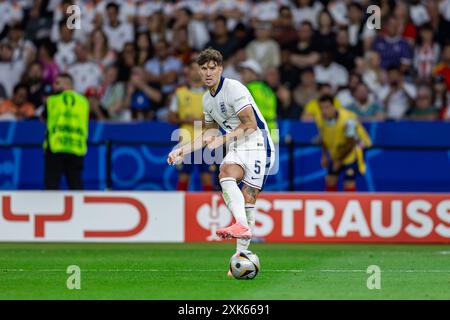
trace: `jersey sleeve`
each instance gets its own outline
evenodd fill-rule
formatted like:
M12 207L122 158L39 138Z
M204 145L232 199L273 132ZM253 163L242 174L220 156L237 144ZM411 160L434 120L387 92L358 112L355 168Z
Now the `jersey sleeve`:
M252 107L252 102L251 95L248 89L242 84L236 81L228 88L227 97L228 99L227 103L232 106L236 114L238 116L240 112L249 107Z
M212 116L208 111L207 107L206 106L207 104L205 99L205 95L204 95L202 100L203 110L204 119L205 123L213 123L214 121L213 117Z
M204 111L203 110L204 118L205 122L208 123L213 123L214 121L214 120L210 114L208 112Z

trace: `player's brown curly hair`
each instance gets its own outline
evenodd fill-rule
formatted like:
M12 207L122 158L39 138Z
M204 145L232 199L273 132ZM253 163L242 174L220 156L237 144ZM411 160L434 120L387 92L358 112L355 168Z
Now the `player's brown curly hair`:
M200 66L211 61L215 61L217 65L222 66L223 64L223 57L221 53L219 51L209 47L201 52L198 57L197 60L198 65Z

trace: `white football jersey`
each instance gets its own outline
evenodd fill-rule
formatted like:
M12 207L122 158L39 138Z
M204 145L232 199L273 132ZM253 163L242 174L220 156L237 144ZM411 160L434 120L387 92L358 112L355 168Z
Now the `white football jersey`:
M238 81L231 79L222 77L214 97L208 90L203 97L203 110L206 123L216 122L224 131L228 133L232 131L241 124L238 114L245 109L252 108L254 112L258 128L257 133L252 134L251 137L257 137L260 142L262 137L269 144L265 147L270 151L274 151L274 146L270 136L267 124L253 98L251 94L245 86Z

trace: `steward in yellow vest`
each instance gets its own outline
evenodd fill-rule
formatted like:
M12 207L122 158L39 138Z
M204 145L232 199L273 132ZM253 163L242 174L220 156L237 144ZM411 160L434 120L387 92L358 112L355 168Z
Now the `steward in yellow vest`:
M62 74L57 77L54 86L56 94L48 97L44 114L47 126L47 131L43 146L45 151L45 188L53 190L60 189L60 184L61 176L64 175L67 180L68 188L72 190L79 190L83 189L82 177L83 163L83 159L87 151L88 124L89 118L89 104L87 98L73 90L73 82L70 74Z
M325 182L327 191L337 191L338 178L341 173L344 173L344 191L356 191L356 186L355 179L357 174L365 175L366 166L363 155L363 149L371 146L371 141L369 136L364 128L358 120L357 115L343 108L337 109L333 103L333 96L329 95L324 95L319 99L319 103L321 116L314 118L320 134L323 150L321 162L322 166L328 169L328 171Z

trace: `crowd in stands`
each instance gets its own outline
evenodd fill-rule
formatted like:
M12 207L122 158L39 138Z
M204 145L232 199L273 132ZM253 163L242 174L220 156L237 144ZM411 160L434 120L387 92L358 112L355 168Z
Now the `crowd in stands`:
M350 109L359 115L363 121L412 119L417 120L450 120L450 0L277 0L244 1L240 0L183 0L179 1L101 0L0 0L0 119L27 119L39 117L58 74L67 72L73 77L75 90L89 97L92 119L117 121L148 120L168 121L170 100L175 89L185 83L186 65L204 48L213 47L224 55L224 76L242 81L243 62L252 65L257 78L267 84L276 95L278 119L310 120L309 107L323 94L334 94L336 106ZM374 4L381 8L372 15L367 12L367 7ZM380 18L380 29L369 27L374 18ZM71 8L74 4L80 7L79 14Z

